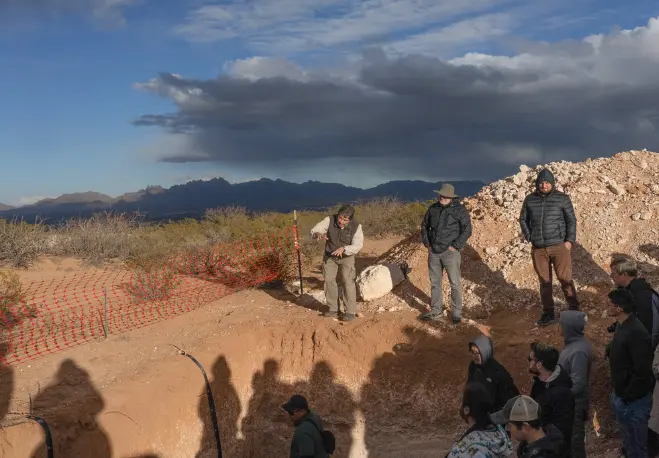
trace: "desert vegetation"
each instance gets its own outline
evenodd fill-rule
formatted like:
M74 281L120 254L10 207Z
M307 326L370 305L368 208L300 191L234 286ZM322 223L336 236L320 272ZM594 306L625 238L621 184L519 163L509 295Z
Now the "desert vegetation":
M229 246L239 243L252 243L283 234L292 228L293 218L291 214L271 213L254 214L240 207L209 209L201 220L188 219L174 222L148 223L138 214L101 213L85 219L73 218L57 223L38 221L33 222L0 220L0 264L6 267L27 268L42 256L63 256L76 258L95 265L119 261L147 273L155 264L160 264L166 259L178 257L180 269L186 273L211 274L221 260L217 257L230 257L232 253L218 252L215 248L219 245ZM403 203L393 199L378 199L356 205L357 217L362 224L367 237L378 238L390 235L407 235L417 227L427 207L425 203ZM336 208L325 211L303 211L298 213L298 227L304 260L308 260L322 248L306 236L313 225Z

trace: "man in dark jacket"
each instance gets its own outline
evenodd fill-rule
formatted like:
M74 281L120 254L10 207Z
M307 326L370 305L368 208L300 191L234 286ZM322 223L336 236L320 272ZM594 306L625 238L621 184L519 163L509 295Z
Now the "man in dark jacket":
M558 364L559 352L555 347L538 342L533 342L530 346L530 352L528 357L529 365L529 372L534 375L530 396L541 406L542 413L541 418L543 425L554 425L559 429L567 441L571 438L574 418L574 400L571 392L572 382L567 372Z
M592 346L585 336L586 313L568 310L561 313L559 323L564 342L564 347L560 354L558 363L570 377L572 381L571 393L574 399L574 419L571 439L566 438L571 444L571 458L586 458L585 443L585 427L589 414L589 380L592 362Z
M461 322L462 300L461 271L461 255L460 251L465 245L472 232L471 218L465 207L457 201L453 186L449 184L443 184L438 193L438 202L429 207L422 222L421 229L422 242L428 250L428 267L431 286L431 298L430 311L422 315L420 319L429 320L441 320L443 313L443 296L442 292L443 270L446 270L451 288L452 316L453 325Z
M356 317L356 280L355 255L362 249L364 239L362 227L354 217L355 209L347 205L340 208L336 214L326 217L311 229L311 237L316 240L325 240L325 251L323 259L324 292L329 309L323 316L337 319L339 310L339 294L336 278L338 272L341 276L344 292L343 296L346 308L345 314L341 317L342 321L353 321Z
M659 295L645 279L638 277L638 267L635 259L628 255L620 253L614 253L611 258L610 267L611 277L616 287L628 289L634 295L634 308L635 314L644 326L651 338L653 352L657 347L659 340ZM648 433L648 449L651 456L659 456L659 435L650 427ZM654 401L650 418L656 418L659 414L659 405ZM659 391L654 397L659 400ZM655 383L655 392L658 389Z
M329 454L325 450L321 433L323 430L323 423L321 418L309 408L306 398L302 395L296 394L291 397L288 402L281 406L289 415L295 427L290 449L290 458L328 458Z
M645 279L638 277L638 269L636 261L630 256L618 253L613 255L610 263L611 277L614 283L617 287L624 288L630 291L634 297L635 314L639 319L646 329L651 338L653 351L659 342L659 295Z
M482 335L469 343L469 349L472 356L472 362L469 363L468 372L467 383L474 382L480 383L487 387L493 399L493 409L497 410L502 408L509 399L519 394L519 391L515 384L513 379L508 371L494 358L492 341L489 337Z
M609 293L609 315L615 317L619 324L608 349L611 382L613 390L611 397L611 405L622 433L623 445L628 458L648 458L647 442L648 436L648 424L652 402L652 393L655 381L652 371L653 356L650 338L644 326L634 314L634 298L631 292L625 289L618 288Z
M526 240L532 244L532 257L534 268L540 283L540 294L543 307L542 317L536 322L540 326L545 326L555 322L555 316L552 286L552 264L555 270L566 300L570 309L578 310L579 306L576 291L572 277L572 249L576 239L576 218L570 197L566 194L555 189L555 180L553 174L548 169L544 169L539 172L536 181L536 191L526 197L523 203L519 219L522 233Z
M520 395L509 400L501 410L491 415L493 423L501 425L506 425L512 437L519 442L517 453L518 458L568 458L569 448L560 430L554 425L543 425L542 419L542 407L529 396Z

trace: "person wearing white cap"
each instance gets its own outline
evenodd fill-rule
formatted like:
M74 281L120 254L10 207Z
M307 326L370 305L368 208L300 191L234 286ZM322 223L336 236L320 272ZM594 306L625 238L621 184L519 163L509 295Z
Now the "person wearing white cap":
M490 416L492 423L499 425L506 425L512 437L520 443L517 453L518 458L569 458L569 447L563 435L558 428L552 425L543 426L541 419L541 406L529 396L521 395L510 399L500 411L496 412Z

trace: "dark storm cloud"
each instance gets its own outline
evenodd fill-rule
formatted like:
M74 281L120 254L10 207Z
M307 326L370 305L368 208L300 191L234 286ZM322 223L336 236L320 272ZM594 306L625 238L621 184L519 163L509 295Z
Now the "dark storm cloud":
M401 167L401 158L410 158L406 172L416 173L435 168L444 175L490 178L509 171L520 163L534 164L559 159L580 160L632 148L659 149L659 82L653 75L659 74L659 56L652 42L659 37L659 21L651 21L648 26L627 36L613 35L590 42L539 46L513 58L470 55L451 63L420 55L391 58L372 52L366 54L354 78L317 77L245 79L235 74L202 81L165 74L139 87L175 100L179 111L164 115L145 115L135 121L135 125L158 126L172 133L187 134L188 146L164 154L163 162L224 161L245 165L250 163L271 164L274 168L289 161L312 161L321 157L356 158L372 161L378 168Z

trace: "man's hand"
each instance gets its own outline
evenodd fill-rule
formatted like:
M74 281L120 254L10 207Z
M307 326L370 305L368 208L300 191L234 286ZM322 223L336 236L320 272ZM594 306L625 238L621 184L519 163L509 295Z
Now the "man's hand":
M315 233L313 238L316 240L328 240L327 234Z
M571 250L572 246L572 243L568 241L564 242L565 247L569 250Z
M450 251L457 251L455 247L451 246L449 246L448 249Z
M340 247L332 253L332 255L337 257L341 258L345 250L344 251L344 247Z

